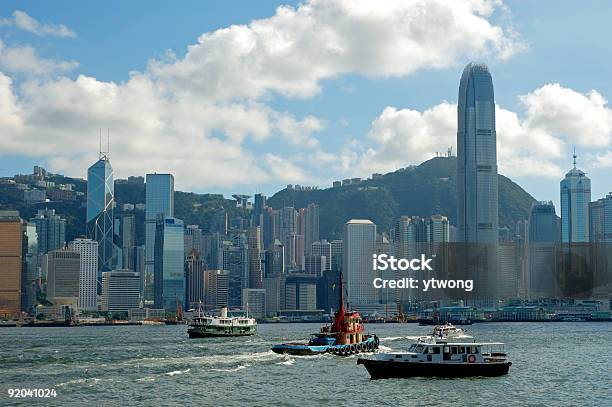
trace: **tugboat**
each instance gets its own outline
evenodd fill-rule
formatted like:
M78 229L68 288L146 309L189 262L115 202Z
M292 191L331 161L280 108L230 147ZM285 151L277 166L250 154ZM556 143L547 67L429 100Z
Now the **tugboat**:
M376 335L364 334L365 329L360 314L356 312L348 310L345 307L342 276L341 272L339 285L340 293L340 306L334 317L334 320L331 326L328 325L321 327L320 332L312 334L308 343L285 343L272 346L272 351L279 354L302 355L316 355L326 353L342 356L366 352L372 352L379 348L379 339Z
M204 315L202 312L201 302L198 308L198 314L189 321L188 334L190 338L219 337L251 336L257 334L257 324L255 319L248 317L248 304L247 307L247 313L246 317L228 317L228 311L226 307L222 308L219 316Z
M432 338L427 341L419 341L411 345L407 352L379 354L375 359L368 359L358 358L357 365L364 365L372 379L423 377L444 377L448 378L478 376L494 377L507 374L512 363L507 359L503 343L449 342Z

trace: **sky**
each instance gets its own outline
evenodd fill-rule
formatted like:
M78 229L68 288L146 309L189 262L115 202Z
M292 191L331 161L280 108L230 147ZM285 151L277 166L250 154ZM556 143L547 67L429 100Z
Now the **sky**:
M610 30L612 2L462 0L452 1L307 1L299 3L270 1L129 1L6 1L0 2L0 176L31 172L32 165L42 165L50 171L85 178L87 168L98 158L99 130L110 134L110 158L117 178L156 172L173 172L177 189L205 193L273 193L288 184L330 186L333 180L388 172L426 160L456 145L456 106L459 81L464 65L473 60L490 66L495 90L499 172L514 180L539 200L554 200L558 209L559 181L572 166L572 150L576 147L578 166L592 178L592 200L600 198L612 190L608 175L612 166L612 111L607 101L612 93Z

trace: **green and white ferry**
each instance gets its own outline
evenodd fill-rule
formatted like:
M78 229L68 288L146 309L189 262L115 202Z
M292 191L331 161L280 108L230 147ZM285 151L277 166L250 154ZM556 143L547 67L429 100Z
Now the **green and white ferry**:
M220 337L251 336L257 334L257 323L255 319L248 317L248 310L246 316L238 316L236 317L228 316L228 310L226 307L222 308L219 316L203 315L201 306L199 306L197 315L192 318L189 322L188 331L189 338Z

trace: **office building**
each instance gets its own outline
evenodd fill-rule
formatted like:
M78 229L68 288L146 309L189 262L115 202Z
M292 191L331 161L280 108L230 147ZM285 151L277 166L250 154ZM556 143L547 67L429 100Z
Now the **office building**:
M40 257L38 253L38 237L35 224L24 222L22 226L23 233L22 256L21 291L21 309L29 314L33 314L33 308L37 300L37 294L40 278L39 265Z
M377 290L373 287L373 281L376 276L372 266L372 256L375 252L376 244L376 225L369 220L352 219L345 224L343 236L343 264L342 268L349 298L354 308L358 308L361 305L371 305L379 302Z
M461 262L456 266L474 279L479 289L478 294L488 298L495 297L498 284L497 277L498 213L498 181L496 147L495 105L492 78L486 65L469 63L464 70L460 82L458 102L457 165L457 242L463 242Z
M114 223L114 240L117 251L117 258L116 267L122 269L127 269L135 271L135 245L136 231L135 216L132 214L120 214L115 216Z
M317 309L317 280L316 276L302 275L290 275L286 278L285 287L285 310L291 310L312 311Z
M260 227L257 226L249 228L247 240L249 260L249 288L257 288L255 289L263 288L263 278L262 259L261 257L262 251Z
M277 277L285 274L284 255L284 247L278 239L275 239L274 243L269 249L265 251L265 277Z
M262 318L265 316L266 308L266 294L265 289L254 289L246 288L242 290L242 308L248 313L249 317L254 318Z
M217 268L229 271L229 307L242 307L242 293L244 288L248 288L249 280L249 257L247 241L247 236L242 232L232 232L227 239L222 240L221 244L220 253L221 258L218 263L222 266Z
M159 216L171 218L174 216L174 178L172 174L146 174L146 195L145 224L145 257L144 296L147 301L153 300L154 294L154 272L156 232L157 220Z
M82 238L78 238L68 244L68 248L73 251L79 253L80 257L79 295L78 307L82 310L92 311L97 310L97 292L98 248L98 244L95 240Z
M185 265L185 269L186 285L187 289L186 294L187 296L186 301L188 309L197 309L200 303L205 304L205 282L204 273L206 270L206 266L204 261L198 252L193 250L186 256Z
M217 309L228 306L229 278L229 272L222 270L205 270L204 275L205 299L204 304L206 309Z
M203 235L201 230L198 225L187 225L185 229L184 245L185 255L187 255L194 250L202 255L204 254L203 245Z
M78 308L79 296L81 263L79 252L67 249L53 250L47 254L47 275L46 284L47 300L56 306L61 305L66 305L74 308Z
M87 237L98 242L98 269L97 278L101 283L102 272L109 271L113 269L115 265L114 260L113 227L114 218L113 214L114 208L114 190L113 169L109 160L108 153L100 151L99 160L89 167L87 175L87 206L86 219Z
M131 309L139 308L140 304L140 278L139 274L130 270L112 270L114 271L104 272L102 278L102 285L101 308L102 311L111 313L116 312L126 313Z
M30 223L36 224L36 231L38 238L38 252L41 254L45 254L50 251L62 248L65 244L66 220L57 215L56 214L54 209L39 209L35 217L31 218Z
M541 297L549 298L555 295L558 289L558 262L557 257L559 253L558 243L560 239L560 221L555 212L554 203L542 201L533 205L531 210L529 222L528 251L528 266L524 284L526 289L526 294L529 299L536 299Z
M564 179L560 182L561 226L561 239L563 243L582 243L589 242L589 205L591 198L591 189L590 180L583 171L576 168L576 156L574 153L574 167L566 174Z
M15 317L20 314L21 306L22 256L23 243L22 242L23 237L21 220L17 211L0 211L0 316Z
M185 289L184 262L184 230L183 221L175 218L159 215L156 226L155 237L154 282L155 292L154 299L156 308L163 308L169 311L177 311L177 304L184 305Z

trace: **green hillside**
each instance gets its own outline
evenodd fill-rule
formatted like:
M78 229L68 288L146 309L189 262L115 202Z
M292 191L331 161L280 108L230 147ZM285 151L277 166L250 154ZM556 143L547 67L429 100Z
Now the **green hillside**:
M456 157L439 157L427 161L418 166L399 170L374 179L364 181L360 184L320 190L304 191L285 189L277 193L268 200L269 205L278 208L285 206L303 207L312 202L320 204L320 233L322 237L335 238L341 236L343 224L348 220L354 218L366 218L372 220L383 230L388 230L393 219L403 215L418 216L429 216L435 214L442 214L450 217L451 223L455 223L456 213ZM519 186L503 175L499 175L499 208L500 226L513 227L518 220L527 219L534 198Z

